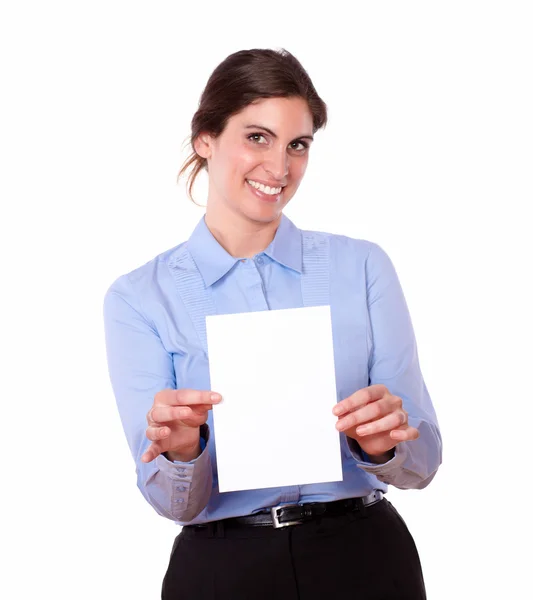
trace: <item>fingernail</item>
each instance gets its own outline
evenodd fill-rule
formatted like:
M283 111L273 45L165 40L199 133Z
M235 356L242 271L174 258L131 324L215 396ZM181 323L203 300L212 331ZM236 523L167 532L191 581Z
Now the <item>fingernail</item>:
M336 405L333 409L333 412L335 415L339 415L340 413L340 408L337 406Z
M362 436L368 433L369 429L369 427L367 426L361 426L357 428L356 431L357 434Z
M212 401L218 401L222 398L220 394L216 393L212 393L210 397Z

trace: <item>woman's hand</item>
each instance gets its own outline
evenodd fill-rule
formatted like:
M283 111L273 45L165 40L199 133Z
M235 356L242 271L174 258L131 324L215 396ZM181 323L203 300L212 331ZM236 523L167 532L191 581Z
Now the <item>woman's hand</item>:
M142 462L149 462L153 460L160 454L167 452L171 453L174 459L188 461L198 456L200 452L200 426L206 422L209 410L222 399L220 395L212 392L187 389L165 389L155 395L153 405L147 415L148 426L146 432L147 438L153 442L141 458Z
M336 424L337 429L356 441L365 453L372 457L382 457L396 446L397 442L415 440L420 436L418 430L408 425L408 415L402 405L402 399L391 394L385 385L376 384L359 390L347 398L338 403L333 409L333 413L340 418Z

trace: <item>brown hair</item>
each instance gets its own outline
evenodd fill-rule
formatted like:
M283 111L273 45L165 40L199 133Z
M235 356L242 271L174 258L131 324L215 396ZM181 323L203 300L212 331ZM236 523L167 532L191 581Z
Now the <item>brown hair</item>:
M201 96L198 109L194 115L191 124L191 133L189 141L192 151L180 169L178 179L192 166L192 170L187 179L187 194L193 202L192 189L197 176L204 167L207 171L207 160L199 156L194 149L194 142L201 133L207 133L217 138L223 131L229 118L256 100L275 97L300 97L307 101L313 118L313 133L327 124L327 106L319 96L309 76L299 61L287 50L253 49L239 51L230 55L218 65L211 75Z

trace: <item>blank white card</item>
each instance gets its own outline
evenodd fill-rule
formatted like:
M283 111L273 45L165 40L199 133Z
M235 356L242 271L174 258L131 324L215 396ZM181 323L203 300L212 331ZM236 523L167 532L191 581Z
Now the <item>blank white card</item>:
M339 432L335 428L336 418L332 412L336 399L333 345L330 306L311 307L210 316L206 319L211 388L223 396L222 403L213 407L213 415L219 485L220 492L338 481L342 481L342 469Z

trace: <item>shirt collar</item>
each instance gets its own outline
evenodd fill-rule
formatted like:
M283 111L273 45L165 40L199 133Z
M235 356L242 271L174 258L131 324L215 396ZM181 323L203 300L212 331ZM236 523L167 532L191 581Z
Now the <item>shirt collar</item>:
M264 253L275 261L301 274L302 272L302 235L300 230L284 215L282 215L281 221L274 238L269 246L265 249Z
M220 245L206 225L203 215L186 244L207 288L213 284L229 272L239 259L232 256ZM275 261L302 274L302 246L301 231L283 214L274 238L268 247L264 250L265 254Z

